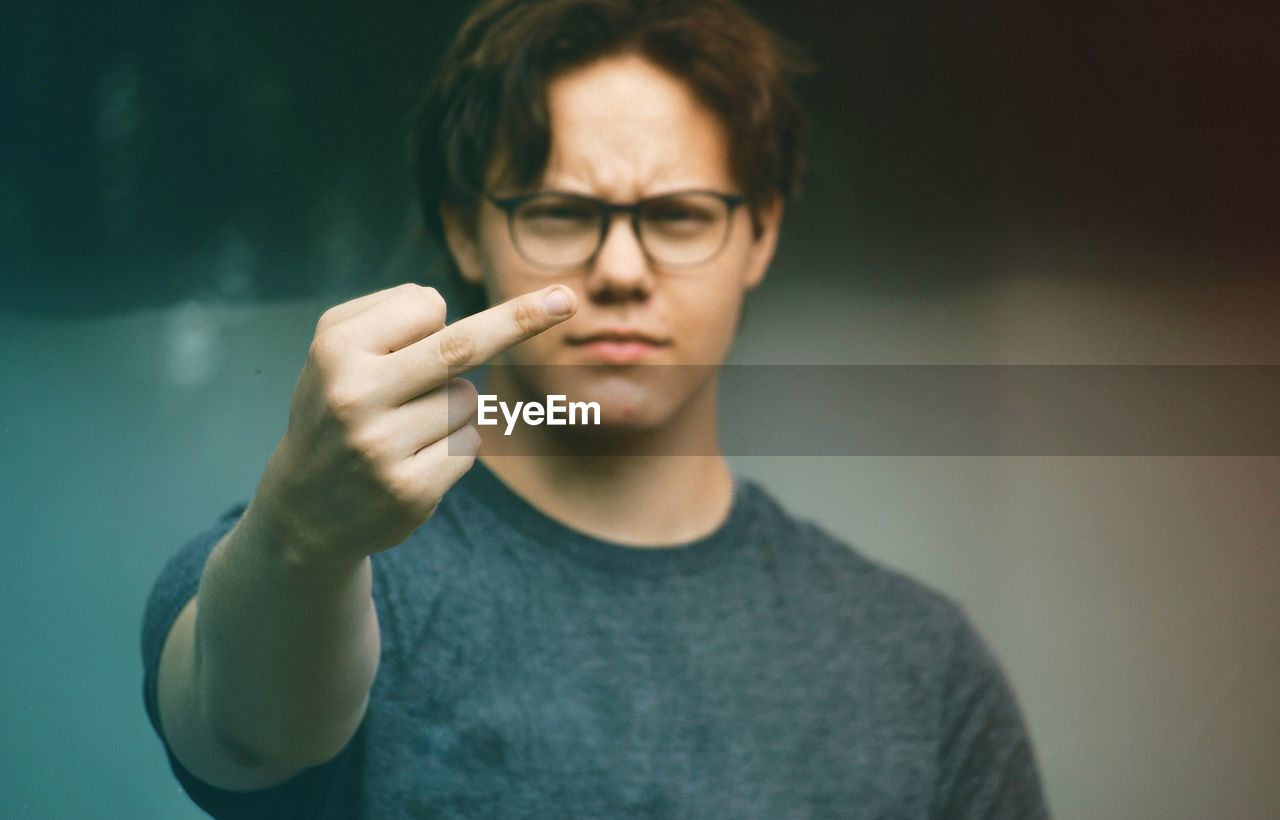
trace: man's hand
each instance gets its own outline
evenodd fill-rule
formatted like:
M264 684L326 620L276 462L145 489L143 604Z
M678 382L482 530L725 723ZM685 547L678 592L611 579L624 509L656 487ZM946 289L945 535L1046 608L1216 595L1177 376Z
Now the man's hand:
M447 326L445 301L434 288L405 284L339 304L322 314L293 396L287 430L270 459L254 499L255 512L290 550L287 558L301 566L353 562L396 545L430 517L446 491L472 466L481 441L474 426L476 391L469 381L454 376L569 318L576 310L575 295L567 286L553 286L520 296Z

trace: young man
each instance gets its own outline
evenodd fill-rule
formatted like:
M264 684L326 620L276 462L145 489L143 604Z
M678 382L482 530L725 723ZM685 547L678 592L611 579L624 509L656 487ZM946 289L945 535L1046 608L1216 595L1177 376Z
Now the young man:
M716 368L728 354L745 294L765 276L799 158L800 121L787 87L789 60L769 32L724 0L490 0L465 23L420 113L414 154L428 224L443 234L459 277L494 306L446 326L446 306L436 290L408 284L339 304L321 316L281 440L250 503L231 511L172 560L155 586L143 625L147 708L192 799L219 817L627 817L1038 816L1045 812L1031 749L1002 673L955 605L785 514L757 485L734 479L716 447ZM508 405L561 395L600 406L600 425L479 424L476 390L455 374L492 361L488 389Z

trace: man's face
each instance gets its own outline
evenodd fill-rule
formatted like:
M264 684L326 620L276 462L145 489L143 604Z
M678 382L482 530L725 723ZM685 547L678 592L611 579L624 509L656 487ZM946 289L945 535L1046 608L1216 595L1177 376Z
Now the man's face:
M759 283L772 256L781 209L777 204L760 213L765 228L759 239L754 236L747 206L732 210L724 244L712 258L696 265L668 268L647 258L626 215L615 215L597 255L576 269L548 271L523 258L512 241L505 212L483 200L471 235L448 213L444 214L451 248L465 278L484 285L493 304L559 281L576 290L580 307L573 318L509 350L502 362L513 365L574 365L570 367L520 368L522 392L535 397L560 392L575 401L600 401L604 424L646 427L664 424L693 398L714 387L714 366L723 362L730 348L746 291ZM539 189L583 194L613 203L627 203L676 191L703 190L741 194L730 173L726 137L720 122L681 81L636 55L606 58L558 77L547 89L552 149ZM499 196L527 193L494 186Z

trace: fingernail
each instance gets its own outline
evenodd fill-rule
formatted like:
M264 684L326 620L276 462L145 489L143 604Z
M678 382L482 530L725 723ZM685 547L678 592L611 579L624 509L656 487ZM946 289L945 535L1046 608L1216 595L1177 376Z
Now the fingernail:
M567 315L570 311L570 301L567 294L562 288L556 288L544 295L543 300L544 307L551 316L562 316Z

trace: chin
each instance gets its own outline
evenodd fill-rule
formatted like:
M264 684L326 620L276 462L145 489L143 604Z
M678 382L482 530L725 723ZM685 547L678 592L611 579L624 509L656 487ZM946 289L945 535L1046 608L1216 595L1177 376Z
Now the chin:
M639 414L624 420L610 419L606 412L602 412L602 422L599 426L560 428L555 437L558 441L558 450L578 456L687 455L682 452L674 453L665 451L669 446L659 434L667 425L667 419L658 414Z
M576 366L562 373L569 378L552 379L553 384L548 385L549 392L563 393L574 401L595 402L600 405L601 427L618 432L651 430L669 422L677 403L668 368L654 367L637 368L589 367Z
M520 393L529 397L542 397L554 394L564 395L571 402L593 402L599 405L600 425L573 428L573 435L584 434L589 437L631 437L657 431L670 424L687 402L692 385L688 383L688 368L661 366L620 366L574 365L520 368L523 378Z

